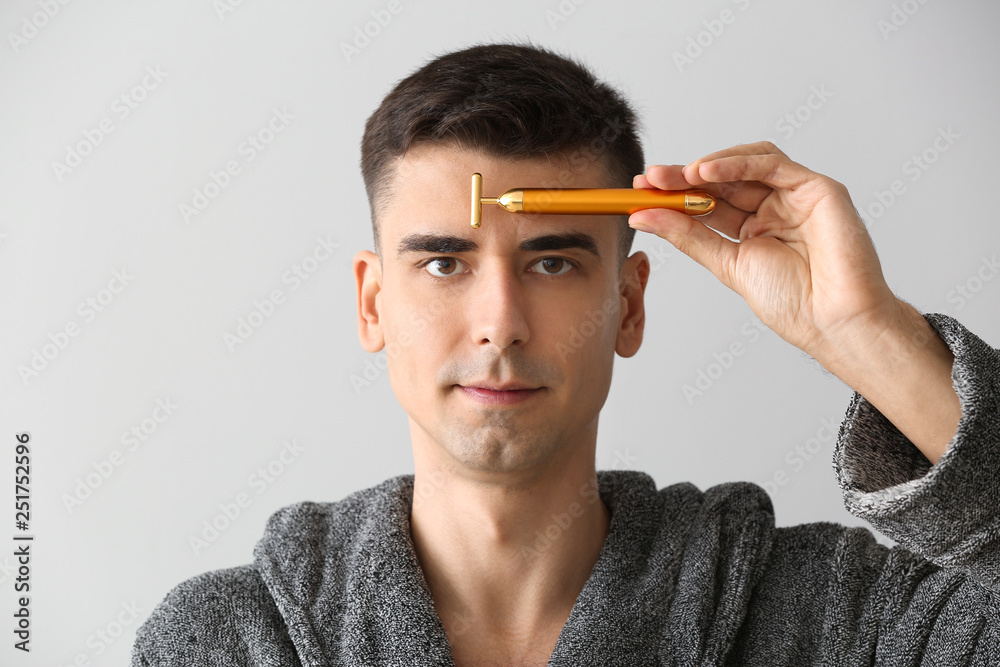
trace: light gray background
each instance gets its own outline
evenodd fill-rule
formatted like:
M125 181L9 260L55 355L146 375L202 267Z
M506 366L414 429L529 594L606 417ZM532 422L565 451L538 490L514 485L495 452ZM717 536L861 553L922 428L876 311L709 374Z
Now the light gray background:
M362 124L394 83L437 54L484 41L525 38L580 58L631 98L642 115L647 163L682 163L735 144L770 138L796 161L845 183L868 222L890 287L920 310L953 315L987 342L1000 345L999 282L988 267L1000 244L996 212L998 18L1000 6L988 1L878 2L708 1L626 3L595 0L453 4L398 0L401 11L349 60L342 51L388 2L323 3L244 0L222 14L209 0L162 3L70 2L48 19L37 1L9 0L0 9L2 85L0 112L0 309L2 321L0 497L7 512L0 539L11 546L14 433L32 434L33 653L26 657L10 648L13 546L0 548L0 609L4 664L125 664L137 626L175 584L200 572L249 562L268 515L297 500L331 501L413 469L407 425L384 370L358 392L350 381L386 354L366 354L358 343L352 256L372 244L369 213L358 166ZM617 359L612 389L601 418L597 466L646 470L661 487L688 480L702 488L730 480L770 481L778 526L823 520L866 526L845 512L831 465L834 438L823 428L824 419L840 425L852 390L767 329L755 339L747 334L754 315L740 297L662 239L639 232L634 245L652 258L645 345L633 359ZM286 301L232 353L222 337L276 288ZM242 171L187 225L178 209L232 159ZM242 492L252 503L198 554L188 541ZM703 395L689 402L681 391L736 341L745 349ZM17 371L71 322L81 329L37 376L24 381ZM242 141L266 126L276 107L295 117L252 162L239 150ZM61 181L53 168L106 117L115 128ZM312 254L320 236L340 246L297 290L281 277ZM117 449L124 460L80 505L69 511L64 499ZM151 418L159 398L179 406L133 451L122 443L121 434ZM121 267L135 277L90 322L77 307L98 296ZM127 117L114 102L142 84L147 66L166 73ZM290 439L305 449L263 487L250 477L274 461ZM682 69L673 57L699 40L706 46ZM888 207L877 205L895 179L906 188ZM94 638L126 618L121 634L109 645ZM934 163L915 173L906 163L927 150ZM939 153L934 138L948 129L959 137ZM726 9L731 20L717 37L708 30ZM816 455L795 464L795 448L809 446ZM139 618L120 617L123 603L139 606ZM969 300L956 297L959 284L977 290ZM798 129L782 120L798 113Z

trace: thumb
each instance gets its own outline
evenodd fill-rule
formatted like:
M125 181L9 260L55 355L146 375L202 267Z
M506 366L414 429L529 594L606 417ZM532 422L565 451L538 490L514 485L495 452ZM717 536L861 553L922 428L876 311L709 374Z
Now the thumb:
M668 241L676 248L712 272L723 284L737 292L733 282L734 270L739 249L738 244L725 238L694 217L683 213L666 209L651 208L637 211L629 216L629 225L635 229L654 234Z

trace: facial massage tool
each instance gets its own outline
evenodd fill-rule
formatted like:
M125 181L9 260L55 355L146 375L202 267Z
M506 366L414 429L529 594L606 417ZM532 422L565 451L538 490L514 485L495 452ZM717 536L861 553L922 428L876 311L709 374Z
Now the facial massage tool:
M497 204L512 213L627 215L639 210L651 208L664 208L678 211L694 216L710 213L715 207L715 198L703 190L688 190L672 191L647 188L600 189L596 188L516 188L508 190L497 197L482 197L482 175L475 172L472 176L472 208L471 227L480 228L482 218L482 204Z

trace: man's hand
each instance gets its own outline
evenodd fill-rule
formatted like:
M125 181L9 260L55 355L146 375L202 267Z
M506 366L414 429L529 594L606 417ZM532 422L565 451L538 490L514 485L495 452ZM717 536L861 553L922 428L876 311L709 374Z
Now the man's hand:
M876 406L934 464L953 437L961 415L960 402L950 380L954 356L939 335L911 305L895 297L885 281L874 245L844 185L795 163L768 141L721 150L684 166L653 165L634 179L633 187L679 190L697 187L712 193L717 199L715 211L699 218L664 209L646 209L630 215L630 226L659 235L712 272L721 282L742 296L762 322L782 338L807 353ZM720 237L713 229L739 242Z
M681 166L653 165L634 179L633 187L679 190L697 187L712 193L718 199L714 212L698 218L664 209L647 209L631 214L630 225L660 236L712 272L722 283L742 296L764 324L788 342L820 360L840 349L837 338L897 320L900 304L885 281L873 243L844 186L793 161L768 141L722 150L695 161L682 170ZM724 238L707 227L715 229L740 243Z

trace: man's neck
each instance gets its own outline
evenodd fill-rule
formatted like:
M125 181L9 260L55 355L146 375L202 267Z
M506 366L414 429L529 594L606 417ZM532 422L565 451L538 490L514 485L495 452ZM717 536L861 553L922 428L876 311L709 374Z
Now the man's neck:
M597 559L608 532L610 513L598 493L592 451L588 461L570 460L551 465L551 474L535 474L504 482L473 475L456 464L416 458L411 530L416 553L453 647L458 643L518 647L547 642L553 645Z

